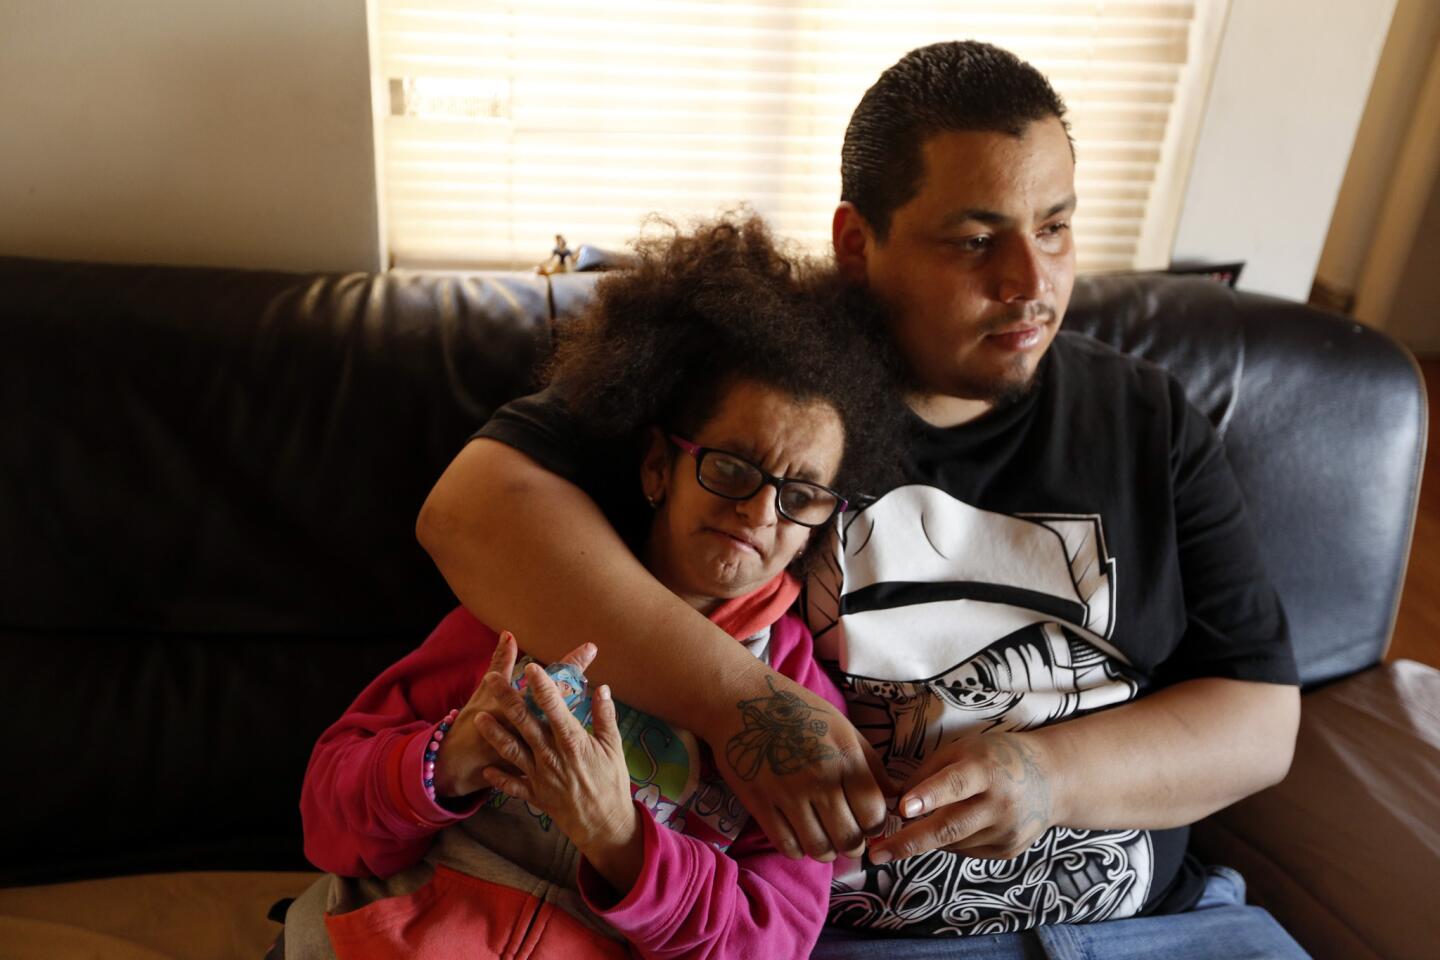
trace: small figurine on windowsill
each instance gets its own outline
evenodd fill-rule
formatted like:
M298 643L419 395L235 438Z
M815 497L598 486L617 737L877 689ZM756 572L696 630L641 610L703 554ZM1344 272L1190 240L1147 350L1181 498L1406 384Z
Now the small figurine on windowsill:
M547 275L571 271L571 264L572 252L569 248L563 235L555 234L555 246L551 253L550 257L535 268L538 274Z

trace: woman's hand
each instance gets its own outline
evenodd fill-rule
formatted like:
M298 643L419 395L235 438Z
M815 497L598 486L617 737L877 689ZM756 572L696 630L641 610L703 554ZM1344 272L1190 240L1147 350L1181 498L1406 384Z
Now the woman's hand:
M493 675L503 688L509 688L518 652L515 636L507 630L500 635L486 674L443 741L436 760L435 785L437 797L450 798L466 796L490 786L481 773L485 767L499 763L500 759L494 749L481 734L478 722L482 716L496 713L500 708L500 701L486 681ZM584 671L595 658L595 646L586 642L560 659Z
M535 663L526 667L526 679L535 701L542 709L548 722L542 725L529 711L519 693L507 684L501 690L489 674L484 683L498 687L490 692L501 704L501 718L485 712L479 719L480 731L502 759L518 773L512 774L492 765L482 772L489 783L509 796L528 803L545 812L619 894L627 892L638 878L643 858L643 841L638 813L631 798L630 782L610 687L601 685L592 700L593 737L572 715L554 681Z

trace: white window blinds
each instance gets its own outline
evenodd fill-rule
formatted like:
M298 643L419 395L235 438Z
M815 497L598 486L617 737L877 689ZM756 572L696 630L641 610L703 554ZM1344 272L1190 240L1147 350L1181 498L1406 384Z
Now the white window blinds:
M559 232L571 245L624 246L651 211L682 219L746 203L766 216L778 232L820 252L828 249L830 216L839 194L839 149L851 109L880 72L911 48L944 39L978 38L1009 48L1042 69L1066 100L1077 144L1080 208L1074 222L1082 272L1164 263L1220 15L1215 3L980 0L769 2L752 3L615 0L593 5L483 0L375 0L374 18L382 191L390 259L400 267L524 268L546 258Z

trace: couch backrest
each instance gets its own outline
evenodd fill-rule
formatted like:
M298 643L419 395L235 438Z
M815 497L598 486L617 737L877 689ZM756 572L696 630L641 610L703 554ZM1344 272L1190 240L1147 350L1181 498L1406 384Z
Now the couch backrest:
M0 769L43 772L5 796L11 815L0 828L0 883L141 870L300 865L298 787L312 743L372 676L419 641L455 601L414 538L413 523L427 490L468 436L500 404L533 388L535 368L552 347L552 315L564 319L590 296L594 277L368 275L312 276L260 272L77 264L0 257L0 714L6 718ZM1402 579L1424 445L1424 394L1410 357L1383 335L1298 305L1237 293L1205 280L1140 276L1082 280L1067 324L1171 368L1222 432L1293 625L1304 679L1317 683L1377 662L1387 639Z
M1307 686L1330 681L1379 662L1389 641L1404 581L1428 430L1424 382L1411 355L1391 338L1348 318L1287 301L1243 292L1200 278L1135 275L1093 278L1079 285L1066 324L1168 369L1180 380L1190 398L1221 432L1227 456L1241 486L1271 576L1286 608L1302 680Z
M501 403L534 387L533 368L550 347L548 286L541 277L308 276L260 272L96 265L0 258L0 717L0 767L12 771L0 833L0 885L149 869L303 867L297 797L311 746L369 680L422 639L455 601L413 535L416 515L429 488L472 431Z
M548 287L543 277L521 274L486 277L324 275L78 264L0 258L0 625L44 628L341 635L423 626L453 601L414 538L414 520L423 497L455 452L496 407L534 388L534 368L550 347Z

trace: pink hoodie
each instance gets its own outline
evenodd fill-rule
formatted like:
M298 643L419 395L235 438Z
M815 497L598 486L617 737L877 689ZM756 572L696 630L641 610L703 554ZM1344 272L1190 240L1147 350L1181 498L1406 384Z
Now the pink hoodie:
M730 795L695 739L635 710L621 728L639 738L689 744L688 794L677 798L672 784L631 782L643 823L644 867L634 886L621 900L542 815L497 795L461 811L444 808L428 798L420 782L421 755L437 720L471 696L488 666L498 636L460 607L443 620L426 642L371 683L341 719L321 736L307 770L301 801L307 858L333 875L324 922L337 956L442 956L463 943L466 956L547 957L624 956L621 945L596 930L619 933L637 956L661 958L791 957L809 955L824 920L832 866L811 860L792 861L776 850ZM789 609L799 588L792 577L784 574L754 593L725 603L710 618L768 661L771 667L843 710L843 698L813 660L810 633ZM400 882L394 896L356 898L357 889L372 890L376 881L346 881L346 876L402 878L423 868L426 883ZM552 874L515 853L515 830L528 831L519 849L556 868ZM309 939L291 924L301 918L293 908L286 929L287 946ZM498 866L489 847L506 849L507 860ZM508 835L498 845L487 842L498 831ZM484 856L465 855L467 845Z

